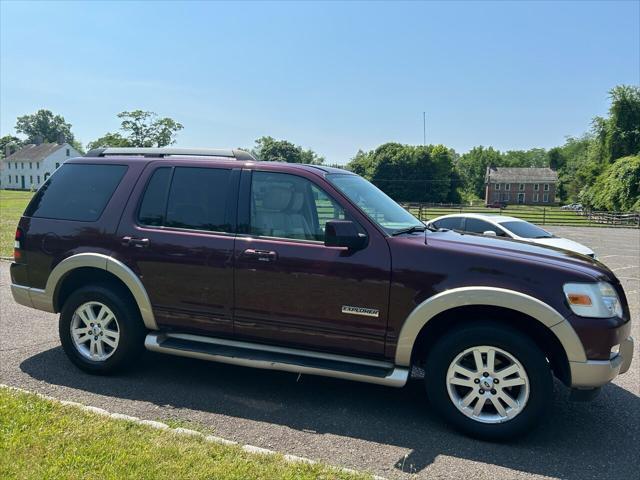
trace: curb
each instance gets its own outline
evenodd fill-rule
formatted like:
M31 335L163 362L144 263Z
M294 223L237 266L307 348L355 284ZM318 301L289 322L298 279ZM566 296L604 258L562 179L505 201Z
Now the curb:
M97 407L85 405L74 401L63 400L47 395L0 383L0 388L35 395L40 398L58 403L62 405L78 408L86 412L108 417L116 420L127 421L160 430L165 430L177 435L196 437L201 438L207 442L230 446L233 445L239 446L245 452L260 455L276 455L281 454L286 463L304 463L312 465L320 462L308 458L285 454L276 451L247 444L242 445L237 442L213 435L207 435L192 429L180 428L173 428L166 424L158 421L141 419L137 417L119 413L112 413L104 409ZM340 472L351 474L360 474L364 473L353 469L342 467L338 467L326 464L330 468ZM372 475L373 480L387 480L383 477Z

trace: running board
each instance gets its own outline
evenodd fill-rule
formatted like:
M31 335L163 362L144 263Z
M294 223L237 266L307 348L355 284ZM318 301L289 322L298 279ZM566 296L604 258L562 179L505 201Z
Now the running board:
M163 353L249 367L323 376L352 380L394 387L402 387L406 384L410 369L394 367L392 363L344 356L237 341L180 333L163 333L153 332L148 334L145 340L145 346L148 350Z

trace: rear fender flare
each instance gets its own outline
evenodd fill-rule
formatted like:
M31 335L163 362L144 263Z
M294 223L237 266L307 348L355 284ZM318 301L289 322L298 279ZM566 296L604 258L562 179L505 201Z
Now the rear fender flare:
M50 274L40 300L48 306L47 310L54 311L55 300L64 279L69 274L75 269L86 267L101 269L113 274L124 283L131 293L140 311L145 327L152 330L159 330L152 310L151 303L145 288L138 276L132 270L119 260L103 254L93 253L80 253L66 258L55 267Z

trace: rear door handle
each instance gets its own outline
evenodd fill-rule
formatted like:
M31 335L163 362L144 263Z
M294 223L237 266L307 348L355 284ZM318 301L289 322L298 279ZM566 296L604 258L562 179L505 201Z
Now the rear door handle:
M138 238L127 236L126 236L122 238L122 244L125 246L131 246L139 248L144 248L148 247L149 243L150 243L148 238Z
M268 262L272 262L277 260L277 253L274 251L263 250L253 249L247 249L243 251L243 256L257 259L259 261Z

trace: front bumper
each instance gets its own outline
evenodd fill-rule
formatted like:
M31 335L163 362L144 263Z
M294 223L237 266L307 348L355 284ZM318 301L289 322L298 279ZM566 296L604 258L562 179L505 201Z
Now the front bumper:
M629 370L633 358L634 342L633 337L628 337L620 343L620 347L618 355L609 360L589 360L585 362L569 362L571 375L571 387L576 388L594 388L599 387L613 380L617 375L625 373Z

